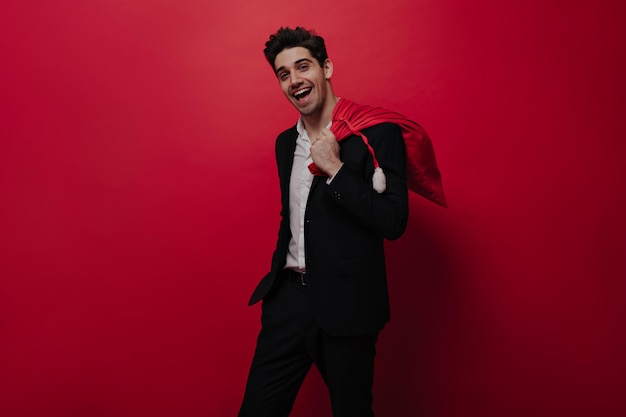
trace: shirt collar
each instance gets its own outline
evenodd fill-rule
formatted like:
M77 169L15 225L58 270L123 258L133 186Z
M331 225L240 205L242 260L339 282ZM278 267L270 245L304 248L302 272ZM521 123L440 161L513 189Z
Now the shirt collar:
M302 136L305 131L304 122L303 124L302 117L299 117L296 127L297 131L300 136ZM326 127L326 128L330 129L330 128L332 125L332 120L331 120Z

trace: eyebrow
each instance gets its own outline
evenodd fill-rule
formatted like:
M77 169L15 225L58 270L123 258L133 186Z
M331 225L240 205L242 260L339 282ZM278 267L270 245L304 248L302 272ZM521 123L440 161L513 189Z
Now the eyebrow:
M295 61L293 65L297 65L303 62L308 62L312 63L313 62L311 59L307 58L302 58L300 59ZM285 69L285 68L286 67L282 66L277 69L276 69L275 73L277 76L279 72Z

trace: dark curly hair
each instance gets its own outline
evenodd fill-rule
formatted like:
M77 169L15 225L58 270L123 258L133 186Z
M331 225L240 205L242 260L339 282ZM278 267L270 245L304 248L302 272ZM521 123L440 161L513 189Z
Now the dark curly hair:
M269 63L275 71L275 60L277 55L285 49L296 47L303 47L309 50L311 54L319 63L323 67L325 62L328 58L324 39L316 34L313 30L308 30L299 26L294 29L287 27L282 27L274 34L270 35L269 39L265 44L264 55Z

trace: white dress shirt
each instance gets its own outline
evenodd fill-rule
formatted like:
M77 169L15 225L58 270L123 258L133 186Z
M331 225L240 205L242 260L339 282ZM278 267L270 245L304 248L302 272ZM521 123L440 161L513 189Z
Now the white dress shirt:
M299 119L296 128L298 132L290 180L289 191L290 227L292 237L289 244L285 267L299 271L305 271L306 267L305 260L304 233L304 220L306 204L313 179L313 174L309 171L308 166L312 161L310 153L311 143L301 118Z
M313 162L310 153L311 143L308 134L300 117L296 126L298 134L291 173L289 189L289 201L291 238L289 244L285 268L293 269L303 273L306 269L305 257L304 225L306 205L312 182L314 177L307 167ZM330 129L332 121L325 127ZM326 183L330 183L333 178L329 178Z

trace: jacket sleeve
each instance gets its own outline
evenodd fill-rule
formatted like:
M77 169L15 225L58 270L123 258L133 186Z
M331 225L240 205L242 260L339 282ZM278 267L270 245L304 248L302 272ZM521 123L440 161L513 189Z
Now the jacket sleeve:
M384 123L368 129L364 132L367 136L370 144L374 150L380 166L383 170L386 177L386 190L382 193L376 192L372 187L373 163L365 175L346 163L335 176L330 184L326 184L326 191L329 197L342 207L347 210L366 226L390 240L396 239L401 236L406 228L408 217L408 195L406 179L406 150L400 128L396 124Z

